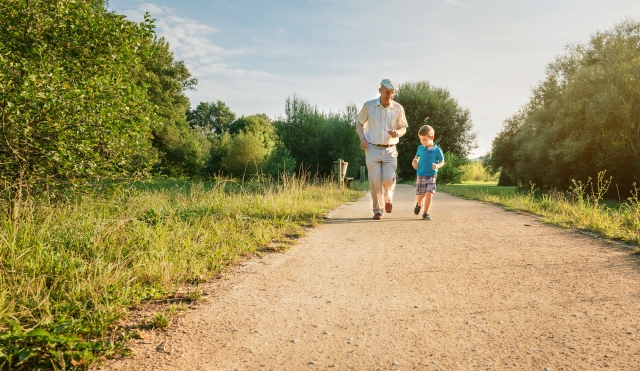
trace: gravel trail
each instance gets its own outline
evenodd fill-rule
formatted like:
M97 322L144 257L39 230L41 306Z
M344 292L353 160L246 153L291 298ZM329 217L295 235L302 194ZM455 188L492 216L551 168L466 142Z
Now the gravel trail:
M369 195L333 210L324 224L310 230L288 251L250 259L207 286L206 300L164 331L151 331L132 343L134 357L107 363L100 370L507 370L640 370L640 258L627 249L601 239L541 223L533 216L507 211L500 207L436 193L431 212L433 220L425 222L413 214L414 187L398 184L393 212L379 221L372 220Z

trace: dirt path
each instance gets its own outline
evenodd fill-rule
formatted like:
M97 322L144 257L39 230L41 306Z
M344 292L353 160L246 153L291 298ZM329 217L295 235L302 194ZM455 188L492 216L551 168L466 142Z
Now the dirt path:
M532 216L506 211L499 207L438 193L434 198L433 221L424 221L413 215L413 186L398 185L393 212L380 221L372 221L369 196L334 210L325 224L313 229L289 251L250 260L210 286L208 300L166 331L154 332L132 345L136 356L101 367L110 370L464 370L472 369L567 370L640 370L640 259L626 249L574 232L540 223Z

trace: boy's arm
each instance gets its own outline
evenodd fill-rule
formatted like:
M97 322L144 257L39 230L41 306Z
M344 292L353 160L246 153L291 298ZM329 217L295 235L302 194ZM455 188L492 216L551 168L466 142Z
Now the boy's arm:
M436 166L438 169L444 166L445 162L444 159L444 155L441 149L439 149L440 151L440 155L441 159L440 160L436 165Z
M418 162L419 156L416 155L412 161L412 165L414 169L417 169L418 167Z

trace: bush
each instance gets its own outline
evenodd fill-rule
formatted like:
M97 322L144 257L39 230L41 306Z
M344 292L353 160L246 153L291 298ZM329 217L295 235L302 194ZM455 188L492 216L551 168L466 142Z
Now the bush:
M446 184L454 184L461 183L464 173L465 173L464 166L470 162L466 158L457 155L451 152L447 152L444 154L445 158L445 165L439 169L437 178L439 183Z
M264 163L267 150L264 146L262 139L259 134L241 132L231 139L228 151L222 158L222 164L224 168L230 175L237 176L254 175L259 173Z
M498 174L492 175L485 167L482 162L478 161L472 161L463 167L464 174L461 181L468 181L483 182L496 181L498 178Z

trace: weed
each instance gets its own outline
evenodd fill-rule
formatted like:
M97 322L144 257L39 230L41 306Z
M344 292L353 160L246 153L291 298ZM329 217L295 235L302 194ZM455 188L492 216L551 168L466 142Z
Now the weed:
M170 325L171 321L170 316L162 312L159 312L149 319L147 323L149 327L156 328L161 328L159 329L165 328Z
M17 224L0 214L0 364L0 368L36 369L44 367L71 370L87 369L105 357L126 353L124 342L134 335L115 328L118 320L146 300L160 300L177 291L179 285L196 284L195 288L185 295L187 300L199 300L204 295L197 284L217 275L227 266L277 240L302 235L305 226L316 223L332 208L344 202L357 200L363 193L328 184L321 186L313 184L309 175L298 177L287 176L283 182L260 180L244 183L226 179L205 182L161 180L137 183L132 187L113 187L114 191L84 195L51 205L34 203L25 209L21 220ZM160 329L170 323L172 316L181 310L179 306L154 315L149 322Z

